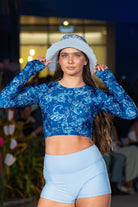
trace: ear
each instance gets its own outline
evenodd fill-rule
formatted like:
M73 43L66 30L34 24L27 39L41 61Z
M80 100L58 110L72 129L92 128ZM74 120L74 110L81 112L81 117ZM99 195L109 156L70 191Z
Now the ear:
M84 64L86 66L88 63L88 58L86 56Z
M88 62L88 60L85 60L84 65L86 66Z

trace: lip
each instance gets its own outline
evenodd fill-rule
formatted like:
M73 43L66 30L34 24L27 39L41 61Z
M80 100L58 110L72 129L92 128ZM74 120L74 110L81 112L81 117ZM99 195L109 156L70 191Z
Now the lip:
M68 66L67 69L71 70L75 68L75 67Z

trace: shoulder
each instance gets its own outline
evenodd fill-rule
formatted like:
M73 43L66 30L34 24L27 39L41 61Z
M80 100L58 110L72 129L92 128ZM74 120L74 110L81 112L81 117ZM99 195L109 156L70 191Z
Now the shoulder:
M103 90L96 88L92 86L87 85L87 91L91 93L93 95L97 97L98 96L102 95L104 92Z
M88 100L88 96L96 105L102 104L104 91L100 89L90 86L87 86L87 98Z
M48 90L47 91L51 89L54 89L56 85L56 82L50 82L48 83L35 84L33 85L37 90L42 91L46 92L44 91Z

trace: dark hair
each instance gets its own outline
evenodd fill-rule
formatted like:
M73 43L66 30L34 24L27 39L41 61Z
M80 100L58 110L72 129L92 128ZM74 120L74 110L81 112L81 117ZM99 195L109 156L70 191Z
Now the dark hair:
M105 112L99 111L94 120L93 127L93 140L94 142L97 146L102 154L106 154L112 150L112 141L110 135L110 122L108 118L108 115L107 117ZM89 66L89 61L85 67L84 65L83 72L83 80L86 84L96 88L100 88L100 87L96 81L91 75L90 69ZM62 79L63 75L63 72L59 64L58 64L55 72L53 77L53 81L57 81Z

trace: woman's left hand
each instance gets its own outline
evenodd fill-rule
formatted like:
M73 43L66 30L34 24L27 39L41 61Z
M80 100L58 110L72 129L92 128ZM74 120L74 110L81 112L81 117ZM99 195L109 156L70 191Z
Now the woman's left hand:
M102 71L103 71L108 68L108 66L104 64L98 64L94 67L93 68L94 73L97 71L101 70Z

